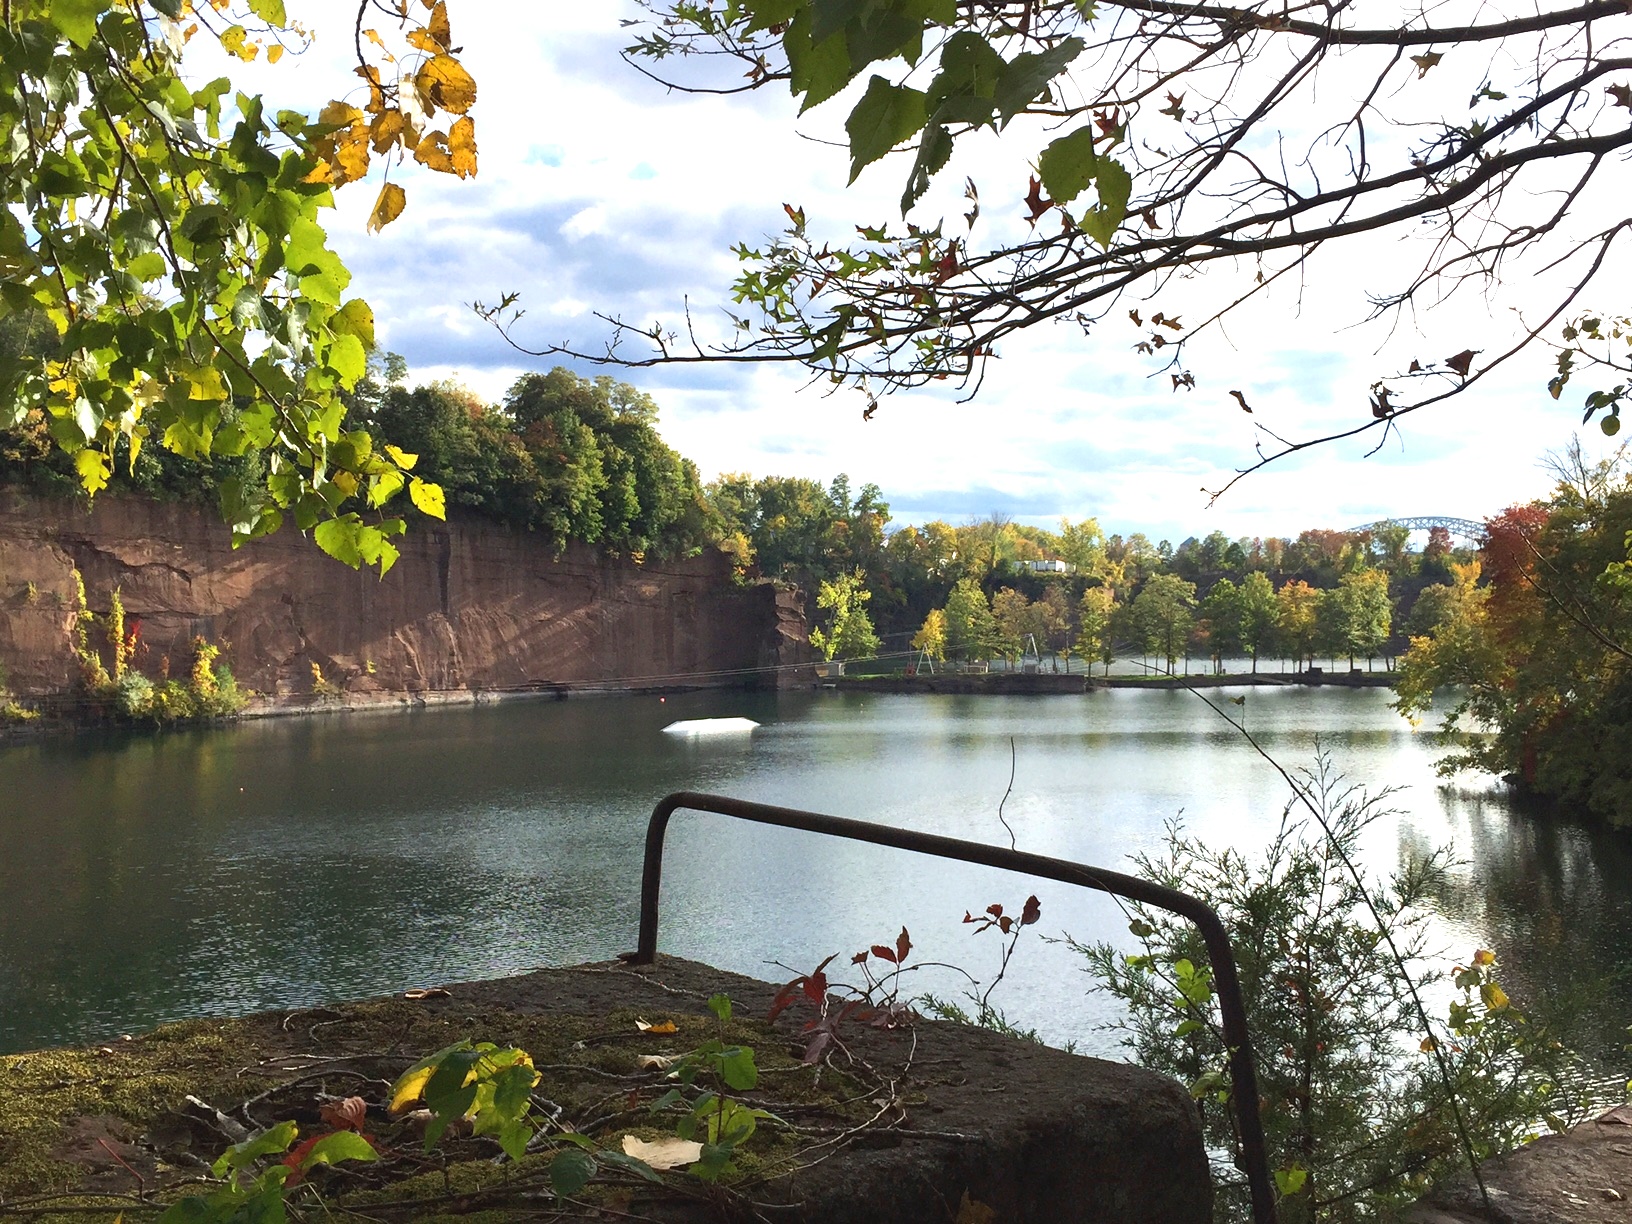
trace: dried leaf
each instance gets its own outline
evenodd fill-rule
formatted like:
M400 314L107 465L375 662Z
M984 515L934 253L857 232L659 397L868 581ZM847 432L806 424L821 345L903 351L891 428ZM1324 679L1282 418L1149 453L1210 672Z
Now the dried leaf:
M376 115L370 125L370 139L374 152L384 153L400 140L405 130L405 118L400 110L388 109Z
M404 991L403 998L411 1000L417 1000L431 998L452 998L451 992L444 988L417 988Z
M1250 414L1253 411L1247 402L1242 392L1238 390L1232 390L1228 393L1236 399L1239 405L1243 411Z
M971 1198L965 1189L960 1202L955 1224L996 1224L996 1211L989 1206Z
M678 1032L677 1026L671 1021L664 1021L656 1023L650 1023L637 1017L636 1026L639 1031L657 1034L673 1034Z
M434 171L445 173L455 173L452 155L447 143L447 135L439 130L427 133L415 148L414 155L416 160Z
M685 1166L700 1160L703 1146L700 1142L671 1137L648 1143L629 1134L622 1137L622 1150L626 1155L642 1161L653 1169L661 1171Z
M321 1106L319 1111L321 1120L336 1130L360 1131L366 1118L367 1104L362 1097L352 1096L336 1103L331 1103Z
M1443 57L1442 53L1436 52L1426 52L1426 53L1409 57L1411 61L1417 66L1419 80L1426 76L1427 72L1440 63Z
M1479 351L1468 349L1445 359L1445 365L1462 378L1468 377L1472 361Z
M638 1056L637 1067L641 1070L668 1070L673 1066L675 1059L669 1056L647 1054Z

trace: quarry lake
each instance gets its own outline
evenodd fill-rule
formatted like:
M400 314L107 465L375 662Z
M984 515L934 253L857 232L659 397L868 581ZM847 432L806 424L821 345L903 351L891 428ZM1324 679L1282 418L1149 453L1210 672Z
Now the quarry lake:
M671 790L708 791L1007 845L997 812L1015 769L1004 811L1020 849L1126 870L1128 854L1159 849L1166 822L1180 816L1191 835L1252 854L1279 825L1288 787L1214 709L1186 691L1101 690L1084 696L982 697L720 692L253 722L218 729L24 742L0 748L0 1052L100 1039L183 1017L296 1007L615 956L635 943L643 830L654 801ZM1568 1032L1600 1065L1623 1064L1632 982L1612 980L1632 943L1632 837L1518 813L1495 782L1468 775L1448 787L1432 771L1436 750L1388 708L1388 691L1275 688L1214 691L1214 701L1246 694L1244 707L1225 704L1289 768L1312 765L1318 742L1352 783L1399 788L1365 839L1367 865L1384 874L1430 846L1453 843L1461 863L1439 896L1435 935L1448 963L1491 946L1515 998L1581 995L1583 1009ZM1126 920L1108 898L976 867L688 813L670 831L660 949L776 981L910 930L917 956L991 975L999 947L961 922L965 912L1041 897L1040 933L1127 942ZM996 999L1015 1021L1090 1053L1112 1051L1111 1010L1065 945L1026 938ZM742 716L762 724L750 734L689 739L663 733L674 720ZM945 970L923 970L911 989L956 993L959 982Z

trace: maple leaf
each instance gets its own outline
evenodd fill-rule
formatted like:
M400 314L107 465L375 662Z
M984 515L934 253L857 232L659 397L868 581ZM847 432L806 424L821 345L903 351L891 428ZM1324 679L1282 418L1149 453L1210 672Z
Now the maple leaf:
M1253 411L1247 402L1242 392L1238 390L1232 390L1228 393L1236 399L1242 410L1250 415Z
M1184 94L1175 95L1169 91L1167 95L1169 106L1157 112L1169 116L1182 123L1184 117L1183 102Z
M1041 180L1033 175L1030 179L1029 191L1024 202L1028 211L1028 222L1034 227L1037 220L1053 206L1053 201L1045 199L1042 194Z
M1467 349L1445 359L1446 366L1463 379L1468 377L1472 361L1480 350Z

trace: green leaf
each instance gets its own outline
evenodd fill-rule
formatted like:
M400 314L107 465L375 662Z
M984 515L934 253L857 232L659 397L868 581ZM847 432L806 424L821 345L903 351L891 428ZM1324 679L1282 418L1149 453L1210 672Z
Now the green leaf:
M415 507L428 516L438 519L445 519L445 493L439 485L413 477L410 482L409 491L410 498Z
M721 1076L727 1086L737 1091L745 1091L753 1089L757 1082L757 1070L752 1049L745 1047L738 1047L722 1053L719 1064Z
M74 457L75 465L86 493L93 496L107 486L111 472L112 464L108 456L99 450L88 448L79 451Z
M1081 220L1081 227L1104 248L1108 249L1116 231L1125 218L1132 185L1131 177L1121 163L1109 158L1100 158L1095 174L1095 182L1100 202L1098 206L1089 210Z
M876 73L870 80L867 91L852 111L845 124L852 157L849 182L853 183L865 166L881 158L921 129L926 122L925 95L922 91L892 84Z
M327 366L337 374L345 390L352 390L366 371L366 353L362 342L356 335L345 334L336 336L328 351L325 359Z
M810 7L803 5L783 36L784 51L788 57L790 88L794 96L803 95L801 114L840 92L856 74L843 33L836 33L819 42L812 41Z
M718 993L708 999L706 1005L721 1023L729 1022L732 1015L732 1005L728 995L722 993Z
M494 1078L495 1091L493 1107L502 1117L519 1119L525 1114L531 1104L531 1092L538 1075L531 1065L519 1062L500 1071Z
M1046 91L1050 82L1063 71L1086 47L1081 38L1069 37L1043 52L1026 52L1016 56L1003 71L993 97L1002 121L1005 125Z
M1282 1198L1297 1194L1304 1186L1308 1176L1307 1169L1294 1165L1288 1168L1275 1170L1274 1175L1277 1188Z
M662 1184L662 1177L644 1161L621 1152L610 1150L603 1150L599 1155L600 1163L616 1167L656 1184Z
M356 298L347 301L331 318L330 325L337 334L356 336L365 348L372 349L375 344L375 318L372 309L366 301Z
M248 7L253 14L271 26L280 28L286 25L287 21L283 0L248 0Z
M1062 204L1072 202L1093 180L1099 161L1094 149L1094 134L1091 126L1085 126L1051 142L1041 153L1038 165L1039 173L1045 192L1054 201Z
M597 1171L596 1161L586 1152L577 1148L560 1151L551 1161L548 1172L552 1190L560 1198L570 1197L580 1192Z
M379 1159L379 1152L362 1135L349 1131L339 1131L322 1138L309 1149L300 1163L302 1170L321 1164L331 1165L341 1160L374 1161Z
M319 547L330 556L355 569L362 565L362 557L358 547L358 531L362 524L355 514L320 522L314 530L314 537Z
M49 19L74 45L82 49L87 48L95 37L97 19L105 5L102 0L54 0L49 6Z
M293 1121L286 1121L265 1130L245 1141L228 1148L211 1168L216 1177L222 1176L229 1170L241 1170L248 1167L261 1157L286 1152L297 1136L299 1130Z

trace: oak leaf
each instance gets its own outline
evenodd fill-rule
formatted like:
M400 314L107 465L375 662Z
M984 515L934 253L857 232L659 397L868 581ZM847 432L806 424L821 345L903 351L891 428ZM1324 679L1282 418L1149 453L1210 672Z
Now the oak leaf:
M1468 349L1445 359L1445 365L1460 377L1466 379L1469 374L1472 361L1479 351Z

